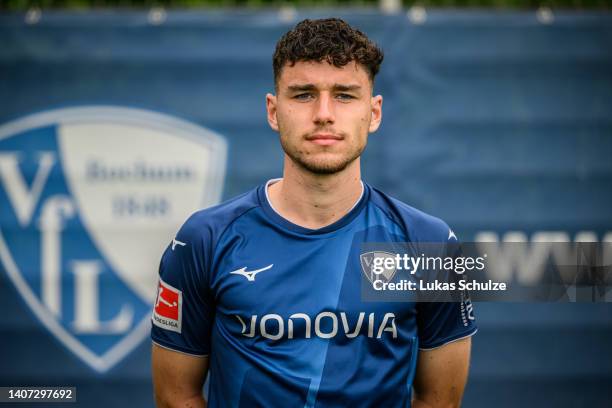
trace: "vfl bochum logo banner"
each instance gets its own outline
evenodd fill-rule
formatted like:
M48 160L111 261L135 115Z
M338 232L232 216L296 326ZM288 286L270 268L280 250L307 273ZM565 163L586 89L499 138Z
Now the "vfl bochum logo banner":
M41 324L68 349L97 372L105 372L128 354L149 334L151 309L156 293L158 265L161 254L182 222L195 210L219 202L224 176L227 146L223 138L208 130L169 116L136 109L91 106L50 111L25 117L0 127L0 258L2 269Z

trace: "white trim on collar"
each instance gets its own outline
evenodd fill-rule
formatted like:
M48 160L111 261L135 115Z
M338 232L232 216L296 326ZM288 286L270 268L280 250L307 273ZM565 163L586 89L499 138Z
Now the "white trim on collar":
M276 210L272 204L268 194L268 187L277 182L283 179L281 178L275 178L267 181L264 189L267 202L270 207L275 213L283 218L285 218ZM359 197L353 205L347 212L347 214L351 212L359 203L363 197L365 191L365 187L364 186L363 181L360 180L361 188L361 192Z

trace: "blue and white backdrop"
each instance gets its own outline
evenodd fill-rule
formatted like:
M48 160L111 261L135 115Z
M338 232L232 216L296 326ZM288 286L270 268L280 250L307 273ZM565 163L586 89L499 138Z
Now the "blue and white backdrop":
M461 239L612 240L612 14L565 13L554 14L444 11L387 15L370 10L301 13L222 11L157 13L152 16L143 11L45 12L40 15L0 14L0 311L0 385L74 385L80 406L151 406L149 320L160 254L180 224L193 211L231 197L281 173L282 157L277 138L265 121L265 93L273 90L271 58L276 40L300 18L341 15L382 44L386 57L375 89L385 97L382 129L371 137L363 162L365 180L402 200L446 220ZM612 396L612 308L607 304L476 304L480 332L474 339L473 366L465 406L608 406Z

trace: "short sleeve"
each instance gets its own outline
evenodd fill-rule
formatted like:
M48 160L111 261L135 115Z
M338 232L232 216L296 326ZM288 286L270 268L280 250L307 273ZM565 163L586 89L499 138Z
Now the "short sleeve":
M460 302L427 302L419 303L417 307L417 320L419 344L419 349L431 349L439 347L456 340L471 336L477 331L471 302L468 298Z
M433 349L439 347L456 340L471 336L477 331L473 307L468 291L465 290L460 293L460 300L451 302L423 302L417 303L417 330L420 349ZM450 228L448 241L445 247L445 256L451 256L456 257L461 256L461 248ZM446 281L448 282L456 280L457 276L450 276ZM454 271L449 273L454 275Z
M153 342L163 347L182 352L195 355L206 355L210 353L210 338L215 309L207 278L207 250L206 246L210 244L198 231L188 220L165 251L160 262L158 291L152 315L152 326L151 335Z

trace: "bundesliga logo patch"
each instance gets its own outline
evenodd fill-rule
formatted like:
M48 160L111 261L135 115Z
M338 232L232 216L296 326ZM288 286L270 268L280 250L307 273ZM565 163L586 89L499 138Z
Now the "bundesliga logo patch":
M153 312L152 321L156 326L169 330L181 333L182 311L182 292L160 279L158 289L157 298Z

